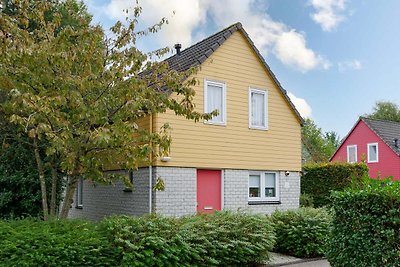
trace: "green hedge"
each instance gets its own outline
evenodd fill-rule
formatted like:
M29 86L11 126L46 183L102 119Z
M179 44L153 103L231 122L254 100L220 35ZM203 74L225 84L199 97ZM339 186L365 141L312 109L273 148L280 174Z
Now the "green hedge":
M179 218L147 217L132 217L122 216L112 217L102 222L102 226L113 246L118 248L121 266L241 266L253 263L263 262L269 259L268 251L272 250L274 243L274 236L272 224L266 216L258 215L250 215L227 212L220 212L213 215L204 215Z
M90 222L71 220L46 222L30 219L11 221L10 222L0 221L0 266L16 266L20 267L29 266L116 266L115 260L116 256L112 253L113 251L106 238L97 229L95 224Z
M332 191L338 191L342 190L350 185L353 179L357 180L361 180L363 176L368 175L368 167L362 163L355 164L343 163L324 163L320 164L308 164L303 167L303 174L301 178L301 193L306 194L312 197L314 206L317 207L321 207L330 203L330 196Z
M274 223L276 235L276 241L275 250L278 252L291 255L298 257L314 257L324 255L327 243L329 237L330 225L332 218L328 211L324 209L305 208L301 208L296 210L282 211L276 211L271 216L272 222Z
M249 215L240 213L220 212L212 215L191 216L180 218L169 218L153 216L147 217L139 217L117 216L108 218L98 223L84 221L66 220L46 222L29 219L14 221L0 221L0 266L130 266L243 266L255 263L264 262L269 259L268 251L272 251L275 240L274 230L269 218L264 215Z
M381 182L383 181L369 181L361 188L354 188L339 192L333 193L333 206L334 210L333 227L327 256L332 266L353 266L362 267L400 266L400 186L399 182L393 183L389 181Z

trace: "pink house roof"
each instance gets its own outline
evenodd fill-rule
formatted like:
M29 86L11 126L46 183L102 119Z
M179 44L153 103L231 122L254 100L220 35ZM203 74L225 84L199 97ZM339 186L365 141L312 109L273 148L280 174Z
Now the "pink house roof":
M338 152L349 136L353 131L360 121L363 121L379 138L399 156L400 156L400 123L398 122L383 120L373 119L362 117L361 116L352 128L348 134L343 140L335 152L332 156L330 160L333 159L337 152ZM396 145L396 139L398 140Z

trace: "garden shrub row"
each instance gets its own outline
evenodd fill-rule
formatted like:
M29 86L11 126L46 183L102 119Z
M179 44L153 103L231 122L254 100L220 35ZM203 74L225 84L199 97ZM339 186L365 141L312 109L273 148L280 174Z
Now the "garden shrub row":
M268 260L268 251L272 251L275 241L274 230L272 224L267 216L227 212L220 212L213 215L203 215L178 218L171 218L152 216L139 217L117 216L108 218L98 223L72 220L46 222L28 219L8 222L0 220L0 266L243 266Z
M327 253L328 259L332 266L352 266L363 267L400 266L400 183L396 182L375 180L365 180L362 185L354 188L350 188L342 192L335 192L333 195L333 205L334 213L331 236Z
M275 250L278 252L298 257L315 257L324 255L329 235L332 218L328 211L322 208L318 209L312 208L300 208L300 209L284 211L276 211L271 216L272 221L274 224L276 236L276 243Z
M339 191L349 186L352 182L352 180L361 181L363 176L368 175L368 167L363 163L352 164L346 163L337 162L333 163L308 164L303 167L303 174L301 178L301 193L311 196L313 200L314 207L321 207L330 203L330 196L332 191Z
M262 262L268 260L268 251L272 250L275 239L272 224L266 216L260 215L250 215L228 212L219 212L212 215L202 215L177 218L137 217L118 216L103 220L102 226L112 244L118 249L118 253L121 257L120 262L121 266L242 266L253 263Z
M19 266L17 267L33 266L116 266L114 251L107 240L97 228L95 224L91 222L72 220L51 221L47 222L31 219L8 221L0 221L0 266Z

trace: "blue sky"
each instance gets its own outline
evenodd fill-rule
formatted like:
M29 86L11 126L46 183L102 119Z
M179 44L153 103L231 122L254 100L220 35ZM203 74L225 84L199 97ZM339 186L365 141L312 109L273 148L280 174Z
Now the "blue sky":
M336 131L342 138L346 135L360 115L371 112L376 101L387 100L400 104L400 34L398 34L400 1L396 0L375 1L359 0L192 0L143 0L138 2L143 8L142 25L151 25L162 17L167 17L170 23L157 35L142 40L139 44L141 48L150 50L180 42L184 48L236 22L240 21L263 55L280 82L287 91L302 115L310 117L325 131ZM135 1L121 0L85 0L96 22L107 28L117 20L124 17L122 10L135 5Z

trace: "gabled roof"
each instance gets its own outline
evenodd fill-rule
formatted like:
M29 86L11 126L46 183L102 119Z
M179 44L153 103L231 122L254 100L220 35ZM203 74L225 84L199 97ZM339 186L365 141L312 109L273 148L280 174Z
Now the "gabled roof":
M286 90L281 85L272 71L246 32L243 28L241 23L236 23L216 33L184 50L178 55L176 54L170 57L165 60L172 69L179 71L185 71L191 68L200 65L216 51L231 35L237 31L241 32L249 43L257 56L281 92L285 99L296 115L303 126L304 121L303 119L288 96Z
M345 138L343 138L341 143L338 147L334 154L331 156L330 161L333 158L359 123L361 121L363 121L382 141L388 146L400 157L400 148L395 146L394 139L399 139L399 145L400 143L400 123L391 121L384 120L372 119L364 117L360 117L352 128L349 132Z
M372 119L363 117L360 117L360 120L364 121L366 125L386 143L396 154L400 156L400 148L395 146L394 139L399 139L399 145L400 143L400 123L398 122L383 120Z

